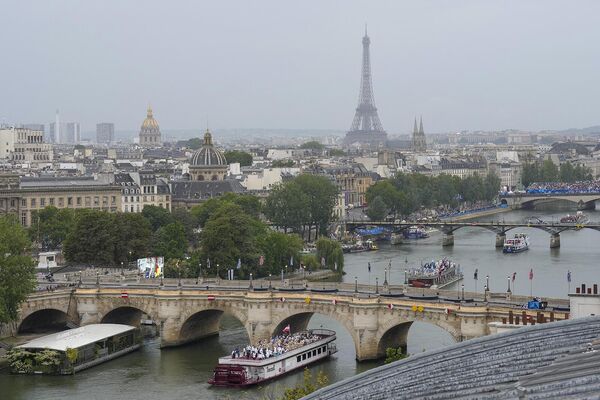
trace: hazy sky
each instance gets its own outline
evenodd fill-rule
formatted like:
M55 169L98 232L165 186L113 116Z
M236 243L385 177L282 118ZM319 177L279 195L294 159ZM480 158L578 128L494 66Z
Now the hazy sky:
M384 128L391 134L411 131L413 116L423 114L426 131L435 132L468 129L559 129L600 124L600 1L501 0L445 1L325 1L242 0L180 1L111 1L3 0L0 4L2 19L0 26L0 121L21 123L53 121L55 108L60 108L63 120L79 120L84 130L93 130L96 122L113 121L118 130L137 129L145 116L147 104L151 103L162 129L205 128L207 119L214 128L315 128L347 130L351 123L358 96L361 61L361 39L367 22L370 38L375 99Z

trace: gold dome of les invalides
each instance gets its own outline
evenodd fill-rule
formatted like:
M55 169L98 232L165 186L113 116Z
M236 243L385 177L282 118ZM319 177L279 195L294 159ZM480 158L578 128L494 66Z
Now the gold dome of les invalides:
M145 120L143 122L141 127L141 131L144 132L155 132L159 130L159 126L157 121L154 119L153 114L152 108L149 106L147 110L147 116Z

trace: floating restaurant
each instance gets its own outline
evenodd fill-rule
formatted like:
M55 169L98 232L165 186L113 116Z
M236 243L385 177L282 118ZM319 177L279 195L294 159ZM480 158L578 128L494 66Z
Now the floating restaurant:
M8 357L12 373L29 374L71 374L115 358L138 349L142 343L139 329L133 326L118 324L92 324L81 327L40 337L22 345L16 347L9 352Z

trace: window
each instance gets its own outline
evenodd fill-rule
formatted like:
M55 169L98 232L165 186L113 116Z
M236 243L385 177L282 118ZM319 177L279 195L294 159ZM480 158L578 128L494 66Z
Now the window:
M63 199L62 197L58 199L58 206L60 207L64 207L64 197Z
M301 361L301 357L299 354L297 357L297 362L300 362Z
M45 198L41 198L40 201L40 205L41 207L45 207L46 201L46 199Z
M77 205L80 206L82 202L82 198L81 197L77 197L76 202Z
M54 198L50 198L49 200L49 204L52 205L56 204L55 203L54 200L55 200Z
M26 212L22 212L21 217L21 224L25 226L27 221L27 214Z
M36 206L36 199L34 198L33 197L30 201L32 209L33 208L37 207Z
M91 198L90 196L86 196L85 199L85 205L86 207L90 207L91 205Z
M116 202L116 196L111 196L111 204L115 204Z
M317 354L321 354L321 350L323 349L319 348L317 350Z
M306 360L307 354L305 353L303 354L302 355L302 360Z
M94 206L99 206L99 202L100 202L99 196L95 196L94 199Z
M73 199L72 197L68 197L67 200L67 202L68 206L72 206L73 204Z
M316 350L313 350L312 355L315 356L316 356Z
M11 199L11 207L15 207L16 203L15 205L15 200L13 199Z

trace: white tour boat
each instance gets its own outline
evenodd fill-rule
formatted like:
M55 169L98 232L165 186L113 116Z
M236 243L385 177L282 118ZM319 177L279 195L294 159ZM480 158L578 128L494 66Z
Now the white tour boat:
M269 350L268 356L264 356L262 349L257 358L256 347L248 346L241 350L234 350L231 355L219 358L219 364L215 367L213 376L208 383L215 386L232 387L245 387L261 383L270 380L328 357L337 351L335 343L336 335L335 331L324 329L314 329L287 336L292 338L296 335L308 344L289 350L273 347L273 351Z
M505 239L503 249L503 253L518 253L529 249L529 239L527 235L522 233L517 233L510 239Z

